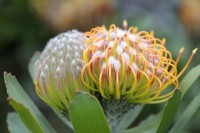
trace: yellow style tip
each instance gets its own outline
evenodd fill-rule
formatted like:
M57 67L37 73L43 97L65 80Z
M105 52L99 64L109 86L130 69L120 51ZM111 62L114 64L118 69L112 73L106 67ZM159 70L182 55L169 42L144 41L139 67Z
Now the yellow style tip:
M166 38L163 38L162 41L162 45L165 45L166 41Z
M195 48L192 52L193 54L197 54L196 53L198 49L199 48Z
M123 26L126 31L128 26L127 20L124 20L123 22Z
M154 31L150 31L150 35L154 36Z
M183 47L180 49L180 53L183 53L184 49L184 47Z

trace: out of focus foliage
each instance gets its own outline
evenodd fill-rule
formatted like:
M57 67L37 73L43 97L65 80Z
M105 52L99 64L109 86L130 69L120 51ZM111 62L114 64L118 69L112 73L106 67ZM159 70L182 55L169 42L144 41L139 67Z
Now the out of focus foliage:
M180 9L179 14L180 12L180 17L183 23L189 32L193 37L198 38L200 37L200 1L198 0L182 0L182 2L180 4Z
M39 0L30 0L31 2L31 6L37 15L38 16L39 16L41 20L45 22L53 28L54 30L59 32L64 31L68 29L75 28L81 30L87 30L98 24L101 20L111 15L114 9L114 2L110 0L59 0L55 1L51 0L43 0L42 2Z
M40 49L44 46L47 39L53 34L49 28L37 20L34 15L29 9L29 5L28 1L22 0L1 0L0 3L0 74L1 72L0 81L0 115L1 113L0 122L0 132L6 132L7 128L6 121L6 115L9 109L6 99L6 91L4 85L2 75L3 77L3 71L10 71L18 75L21 81L25 82L29 81L30 82L28 73L27 72L27 65L32 54L36 49Z
M0 74L1 72L0 81L0 132L5 133L7 132L6 118L6 114L12 110L8 105L6 91L3 81L3 71L8 71L15 75L23 86L30 95L46 115L50 121L54 120L54 126L58 128L60 126L56 120L48 115L49 110L44 105L36 96L34 87L28 73L27 65L34 51L38 50L42 50L49 38L61 31L65 31L74 28L84 31L96 25L104 24L109 25L113 23L120 26L123 19L127 19L129 25L137 26L139 30L153 30L156 36L160 38L165 37L167 41L166 46L172 53L174 57L177 56L180 48L185 46L185 50L181 62L180 69L182 68L193 49L200 46L200 20L199 16L200 10L200 4L199 0L149 0L151 1L143 0L120 0L114 1L98 0L94 2L94 0L75 0L75 3L69 3L72 1L66 0L47 0L43 1L37 0L1 0L0 3ZM199 122L200 116L200 111L197 111L196 116L192 118L191 122L185 129L186 132L200 132ZM189 103L199 90L200 83L197 83L192 86L194 88L189 91L184 98L185 103L181 103L180 109L184 110L185 105ZM195 66L199 63L200 57L199 50L190 66ZM149 110L145 110L142 112L148 114ZM155 108L151 113L156 112Z

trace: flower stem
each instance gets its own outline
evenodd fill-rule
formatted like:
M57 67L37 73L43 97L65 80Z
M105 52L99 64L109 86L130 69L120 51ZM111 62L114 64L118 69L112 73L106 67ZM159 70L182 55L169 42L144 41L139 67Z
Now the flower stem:
M116 133L116 128L122 119L129 110L134 108L134 104L131 104L127 102L127 101L122 98L119 100L109 100L101 99L101 104L104 110L104 112L107 118L107 120L110 126L112 133Z

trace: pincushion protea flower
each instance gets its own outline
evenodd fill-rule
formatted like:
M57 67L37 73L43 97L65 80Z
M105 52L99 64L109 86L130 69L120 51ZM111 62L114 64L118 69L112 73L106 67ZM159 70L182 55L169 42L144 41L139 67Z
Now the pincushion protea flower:
M183 47L180 51L180 53L176 60L173 60L171 53L165 48L165 39L161 40L153 36L153 32L147 33L149 32L143 31L137 32L137 28L133 27L127 28L127 23L125 20L123 24L124 28L123 30L119 28L112 24L108 31L104 26L93 28L90 32L86 32L87 40L85 41L85 45L88 46L83 53L83 60L87 63L84 67L81 72L81 79L86 88L91 91L100 93L104 99L119 100L122 98L126 100L129 103L136 103L148 104L161 103L167 101L173 94L174 90L178 88L179 84L178 78L181 76L188 66L197 50L198 49L194 49L187 63L183 69L178 73L177 68L178 63L183 51ZM175 86L174 89L167 89L167 87L172 84Z
M69 102L73 99L75 91L79 89L85 90L84 89L84 87L81 82L80 77L80 73L83 66L84 65L82 60L82 53L84 49L84 45L83 45L86 38L85 38L84 34L81 33L75 30L64 33L62 33L55 37L51 39L50 39L40 57L36 62L35 65L35 81L36 91L40 98L48 104L58 110L66 113L69 106Z

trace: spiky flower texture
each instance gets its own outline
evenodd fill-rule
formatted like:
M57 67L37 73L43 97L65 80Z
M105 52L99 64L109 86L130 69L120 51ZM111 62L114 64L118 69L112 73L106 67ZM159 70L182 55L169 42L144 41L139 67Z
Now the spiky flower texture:
M149 33L145 31L137 32L137 28L133 27L128 28L127 23L125 20L123 24L124 29L117 28L114 24L110 26L108 31L105 26L93 28L90 32L86 32L85 35L75 30L60 34L50 40L39 58L35 64L35 81L36 91L42 100L54 108L62 112L67 112L70 102L74 97L76 91L80 89L86 91L91 92L91 94L100 94L105 101L109 100L113 101L117 100L132 104L149 104L165 102L173 95L174 90L178 88L179 84L178 79L186 69L190 63L197 49L194 50L184 68L179 73L177 70L177 66L183 51L183 49L180 50L180 53L176 60L173 60L170 52L165 47L165 39L161 40L154 37L152 32ZM171 84L175 86L174 89L166 89Z
M70 101L72 100L74 96L76 91L80 89L84 90L83 86L80 79L80 73L82 68L84 64L82 60L82 53L84 49L84 45L85 38L84 34L79 32L74 30L63 33L51 39L50 39L40 57L35 64L35 81L36 91L40 98L48 104L59 111L67 112L69 105Z
M174 90L178 88L179 84L178 78L181 76L188 66L197 50L198 49L194 49L187 63L184 67L179 73L177 70L177 66L181 56L184 49L181 49L179 55L176 60L173 60L171 53L165 48L165 39L161 40L153 36L153 32L147 33L149 32L143 31L137 32L137 28L133 27L128 28L126 20L122 23L124 28L123 30L117 27L113 24L110 27L108 31L105 26L93 28L90 32L86 32L87 40L85 41L85 45L88 46L83 53L83 60L87 63L84 67L81 72L81 79L84 85L91 91L100 93L103 98L108 100L111 99L120 100L121 98L125 99L128 103L135 103L148 104L161 103L167 101L173 94ZM171 85L175 85L173 89L168 89L166 88Z

